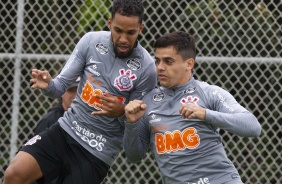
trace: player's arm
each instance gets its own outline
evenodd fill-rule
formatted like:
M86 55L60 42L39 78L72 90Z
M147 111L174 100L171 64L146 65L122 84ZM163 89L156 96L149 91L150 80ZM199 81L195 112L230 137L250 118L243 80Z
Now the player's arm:
M43 94L49 97L53 98L57 98L61 97L69 86L76 81L76 80L83 72L84 66L86 61L85 58L85 53L87 50L89 46L89 41L88 34L85 34L80 40L76 46L70 57L66 63L60 74L53 79L51 78L50 74L46 71L42 71L35 69L32 70L32 77L31 82L33 83L32 88L36 88L41 89Z
M138 162L142 159L143 159L147 151L148 145L149 147L150 135L148 129L144 121L143 117L146 110L146 104L139 100L133 100L135 101L131 101L126 105L125 110L125 114L126 118L124 136L123 143L126 156L130 161L134 163Z
M230 93L218 87L219 88L213 88L213 91L209 95L207 100L211 103L211 109L206 109L205 120L209 123L217 127L240 136L247 137L256 137L260 135L261 130L261 126L258 121L256 117L249 111L240 105Z

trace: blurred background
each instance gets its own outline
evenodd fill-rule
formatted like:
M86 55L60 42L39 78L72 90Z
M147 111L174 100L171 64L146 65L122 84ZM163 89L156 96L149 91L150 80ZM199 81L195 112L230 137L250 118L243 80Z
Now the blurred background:
M259 138L242 138L227 132L221 131L224 146L230 159L238 169L243 181L247 184L277 184L282 183L282 160L281 156L282 146L282 30L282 0L259 0L245 1L233 0L229 1L215 0L172 0L168 1L152 0L143 0L145 8L145 27L139 39L140 43L153 55L153 43L159 36L171 31L182 30L192 34L196 39L198 54L194 74L197 79L206 81L211 84L219 85L234 95L237 101L251 111L257 117L263 128ZM2 183L4 171L20 147L30 138L38 121L56 101L41 95L40 90L31 90L29 82L32 68L48 70L55 77L60 71L80 38L89 31L107 30L107 20L110 16L111 0L36 0L0 0L0 6L0 95L0 183ZM128 164L122 151L113 165L104 183L161 183L160 176L153 157L150 153L138 164Z

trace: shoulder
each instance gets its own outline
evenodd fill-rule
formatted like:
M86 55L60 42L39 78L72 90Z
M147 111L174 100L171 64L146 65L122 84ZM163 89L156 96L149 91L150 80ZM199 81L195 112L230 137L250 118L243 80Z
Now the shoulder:
M208 94L214 93L216 91L227 91L222 88L216 85L213 85L203 81L196 80L198 89L203 93Z
M108 31L92 31L94 32L89 32L85 34L82 38L82 40L83 40L87 41L91 43L91 42L104 41L110 37L110 32Z
M110 32L108 31L94 31L86 33L83 37L89 37L87 38L91 37L95 37L98 38L96 39L103 37L104 36L108 37L106 36L110 36ZM101 37L96 37L98 36L99 36Z
M208 84L207 82L199 81L197 81L199 91L206 97L210 100L214 100L223 102L224 101L227 99L234 99L234 98L230 93L230 92L223 88L219 86L215 85Z
M148 66L154 65L154 60L152 55L142 46L141 46L139 42L138 43L137 48L136 48L138 56L139 54L140 60L146 65L150 65Z

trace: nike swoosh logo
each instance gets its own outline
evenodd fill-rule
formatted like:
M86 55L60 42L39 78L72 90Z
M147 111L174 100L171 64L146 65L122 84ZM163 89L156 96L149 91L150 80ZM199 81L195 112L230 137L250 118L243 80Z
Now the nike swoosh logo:
M89 62L92 63L96 63L94 64L102 63L97 61L96 61L91 58L90 58Z

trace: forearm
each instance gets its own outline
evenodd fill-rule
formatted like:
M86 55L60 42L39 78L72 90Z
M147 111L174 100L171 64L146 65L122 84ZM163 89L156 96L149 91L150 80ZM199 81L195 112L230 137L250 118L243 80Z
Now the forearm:
M139 135L137 123L129 123L125 122L125 126L124 137L123 141L125 153L127 158L133 163L139 162L142 158L143 159L145 155L147 150L146 146L143 146L142 142Z
M55 98L54 99L61 97L63 95L64 91L58 81L55 82L55 80L51 80L49 83L48 87L46 89L42 90L41 89L42 94L51 98Z
M261 130L261 126L257 120L254 116L254 115L247 111L246 112L230 114L231 113L225 113L209 110L207 108L206 113L206 121L211 124L219 128L223 129L227 131L243 137L256 137L260 135Z

